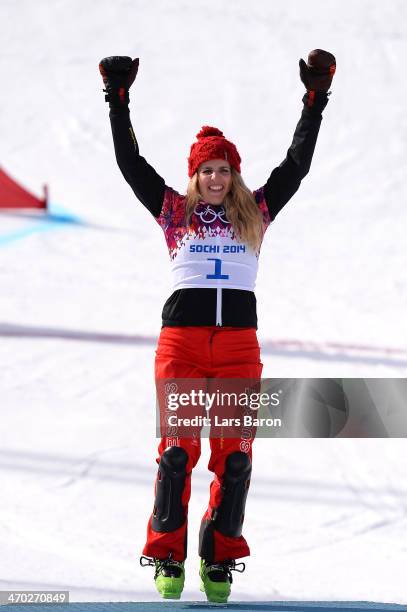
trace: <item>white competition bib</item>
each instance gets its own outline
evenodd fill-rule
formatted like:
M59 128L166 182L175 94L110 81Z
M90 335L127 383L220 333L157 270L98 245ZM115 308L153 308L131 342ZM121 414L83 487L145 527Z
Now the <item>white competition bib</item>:
M246 244L239 242L231 224L227 219L223 205L218 206L200 201L196 206L192 215L190 224L186 225L185 214L185 197L168 188L165 193L163 208L158 221L164 231L170 256L174 290L193 288L236 289L254 292L258 268L258 259L259 253ZM264 208L267 214L263 211L263 220L264 231L270 221L266 205L261 198L259 205ZM263 192L259 191L261 197Z
M234 237L232 231L228 231L229 237L220 235L202 238L191 235L184 240L178 251L177 255L172 261L173 284L174 290L186 288L227 288L254 291L258 267L258 259L253 249L242 243L238 243Z

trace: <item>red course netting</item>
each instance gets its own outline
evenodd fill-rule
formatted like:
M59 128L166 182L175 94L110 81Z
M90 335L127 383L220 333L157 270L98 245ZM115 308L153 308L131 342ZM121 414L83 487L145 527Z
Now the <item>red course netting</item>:
M0 209L21 209L26 208L47 209L47 188L45 185L43 198L38 198L29 192L17 183L0 167Z

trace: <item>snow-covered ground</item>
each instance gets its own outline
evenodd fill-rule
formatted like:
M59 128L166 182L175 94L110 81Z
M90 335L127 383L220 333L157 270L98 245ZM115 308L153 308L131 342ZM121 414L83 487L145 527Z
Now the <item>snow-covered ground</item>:
M151 574L137 564L153 497L155 434L153 361L162 305L171 290L166 249L159 227L133 196L116 166L97 62L107 54L140 56L140 71L131 93L133 122L142 152L174 189L185 189L188 148L202 124L216 125L237 144L243 158L242 173L249 187L258 188L284 156L300 113L303 88L298 76L298 59L317 46L333 51L338 67L309 177L269 230L261 253L257 295L265 377L405 377L407 372L407 328L403 315L407 294L405 233L407 225L405 170L407 142L403 65L407 52L406 1L275 0L271 1L103 0L2 0L0 7L1 69L0 164L37 193L44 179L50 183L52 200L83 221L44 227L31 215L0 214L0 588L70 588L72 600L156 600ZM407 504L405 440L272 440L257 440L245 532L253 551L245 574L234 581L234 599L353 599L407 603L405 585ZM185 599L197 599L197 530L207 501L209 478L207 441L193 479Z

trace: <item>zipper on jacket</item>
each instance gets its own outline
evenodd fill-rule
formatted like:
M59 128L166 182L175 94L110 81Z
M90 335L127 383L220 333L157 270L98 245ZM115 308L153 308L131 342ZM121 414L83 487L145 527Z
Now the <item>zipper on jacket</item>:
M216 291L217 291L216 302L216 326L222 326L222 288L217 288Z

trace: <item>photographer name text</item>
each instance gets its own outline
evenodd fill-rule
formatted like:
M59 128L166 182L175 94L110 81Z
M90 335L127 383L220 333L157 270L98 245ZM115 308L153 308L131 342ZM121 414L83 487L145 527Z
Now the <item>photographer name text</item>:
M263 426L272 427L281 427L282 423L281 419L268 417L269 418L256 418L251 415L244 415L243 417L229 418L225 418L215 415L214 418L210 417L196 416L189 418L183 417L179 417L175 414L168 415L167 424L173 427L242 427L259 427Z

